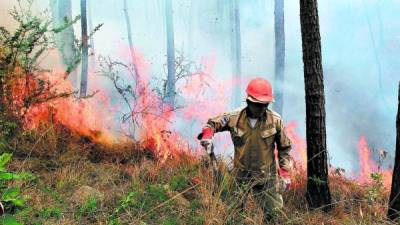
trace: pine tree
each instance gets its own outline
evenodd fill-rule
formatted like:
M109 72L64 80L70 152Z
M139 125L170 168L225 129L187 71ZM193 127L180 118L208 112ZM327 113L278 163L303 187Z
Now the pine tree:
M392 220L397 220L400 222L399 220L400 216L400 183L400 84L399 82L398 104L398 108L396 124L397 133L396 142L395 164L394 165L392 179L392 184L390 198L389 203L388 218Z
M240 13L239 0L229 0L230 8L231 34L231 53L232 71L233 75L232 80L232 95L233 105L235 108L240 106L241 98L241 72L242 68L241 63L241 42Z
M311 208L318 208L322 207L324 210L328 210L331 203L331 196L328 184L328 172L326 138L325 111L324 82L322 65L321 46L321 40L320 36L317 0L300 0L300 5L301 27L303 55L305 88L306 106L306 125L307 147L307 155L308 159L307 166L307 190L306 197Z
M88 36L87 19L86 0L81 0L81 22L82 50L82 57L81 72L80 93L80 97L85 97L87 93L87 85L88 65Z
M285 39L284 6L284 0L275 0L275 93L275 97L274 110L282 115L283 107L284 71L285 61Z
M69 79L74 86L77 86L77 74L75 70L76 66L76 61L78 61L79 55L78 50L75 45L75 36L73 26L68 26L56 35L56 43L62 59L62 61L66 68L66 72L69 73ZM53 27L58 28L64 26L66 22L70 22L73 21L72 14L72 7L71 0L50 0L50 4L52 13L52 17Z
M166 90L166 102L170 104L170 106L174 107L175 97L175 58L174 35L174 30L173 15L172 0L166 0L166 21L167 43L167 62L168 72Z

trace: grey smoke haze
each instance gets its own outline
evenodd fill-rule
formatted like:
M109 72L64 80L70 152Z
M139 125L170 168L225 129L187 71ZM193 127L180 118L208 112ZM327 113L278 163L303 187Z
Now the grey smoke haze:
M326 100L328 148L332 164L350 170L358 169L357 144L360 136L365 135L371 148L382 148L394 154L395 138L395 116L397 105L397 86L400 79L399 71L400 67L400 3L396 0L337 0L333 1L319 0L319 7ZM183 51L188 58L196 62L205 56L215 55L216 61L214 72L215 76L227 78L231 77L228 0L174 0L175 44L177 50ZM274 2L270 0L240 0L242 53L242 74L248 78L262 76L273 82L274 66ZM284 109L283 116L286 121L297 121L298 125L297 131L305 138L305 111L304 88L299 9L299 1L286 0L285 5L286 56L285 75ZM129 0L134 44L150 63L150 73L154 75L162 75L166 58L166 46L164 14L164 0ZM92 0L93 24L105 23L94 38L97 54L108 55L118 57L122 47L127 45L126 26L123 13L123 1ZM73 15L79 14L79 0L73 0ZM39 8L48 7L48 0L38 0L35 5ZM202 124L196 123L188 137L194 136ZM75 25L75 31L79 34L79 25Z

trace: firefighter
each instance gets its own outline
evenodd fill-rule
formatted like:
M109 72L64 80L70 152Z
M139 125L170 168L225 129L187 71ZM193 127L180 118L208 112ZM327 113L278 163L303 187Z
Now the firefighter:
M263 78L255 78L249 82L246 90L247 96L247 107L221 114L208 120L207 124L202 130L200 144L209 151L212 151L213 139L214 133L225 131L229 131L234 145L234 166L236 174L236 179L241 187L246 187L263 210L265 221L269 221L283 208L283 201L280 192L286 189L290 184L290 179L289 175L292 168L292 161L289 153L291 149L291 142L286 133L283 122L279 114L268 108L269 104L274 101L271 84ZM274 153L275 147L277 150L277 158Z

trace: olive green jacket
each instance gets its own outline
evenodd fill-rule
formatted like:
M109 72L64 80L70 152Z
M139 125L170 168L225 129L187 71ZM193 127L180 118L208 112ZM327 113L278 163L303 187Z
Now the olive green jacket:
M253 129L251 127L247 115L247 111L245 107L228 113L224 113L208 120L207 127L211 128L216 132L229 131L234 145L234 164L235 168L245 171L251 171L271 174L276 174L276 164L274 151L276 146L279 166L287 171L291 171L291 158L289 154L291 147L291 142L287 135L280 115L272 110L267 109L265 115L261 118L259 118Z

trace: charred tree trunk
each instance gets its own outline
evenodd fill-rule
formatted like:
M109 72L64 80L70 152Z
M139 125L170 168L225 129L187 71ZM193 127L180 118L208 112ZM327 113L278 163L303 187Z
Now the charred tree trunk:
M76 67L76 62L79 54L74 42L75 36L73 26L69 26L61 32L56 35L56 41L57 47L61 55L62 61L66 68L66 73L70 75L68 77L74 87L77 87L77 73L75 69ZM61 27L65 24L65 20L72 21L72 7L71 0L51 0L50 3L52 12L52 16L53 26L57 28Z
M166 22L167 44L167 62L168 72L166 90L166 102L171 105L170 106L174 107L175 97L175 59L174 36L174 30L173 17L172 0L166 0Z
M81 72L80 93L80 97L85 97L87 93L87 85L88 65L88 36L87 23L87 19L86 0L81 0L80 4L81 10L81 17L82 47L82 57Z
M398 108L396 124L397 133L396 142L395 164L394 165L392 179L392 184L390 198L389 203L388 218L392 220L397 220L399 223L400 215L400 84L399 82L398 104Z
M325 109L325 105L321 48L321 41L319 27L319 21L317 5L317 0L300 0L300 11L303 55L305 87L306 107L306 125L307 147L307 155L308 159L307 166L307 190L306 197L311 208L320 208L327 210L330 208L331 198L328 182L328 172L326 140Z
M278 113L282 114L283 108L283 103L284 81L284 77L285 55L285 38L284 15L284 0L275 0L275 99L274 108Z
M231 33L231 56L233 77L232 78L232 91L233 107L239 107L241 100L241 69L242 71L241 64L241 38L240 17L239 0L234 0L230 1L229 0L230 8Z

